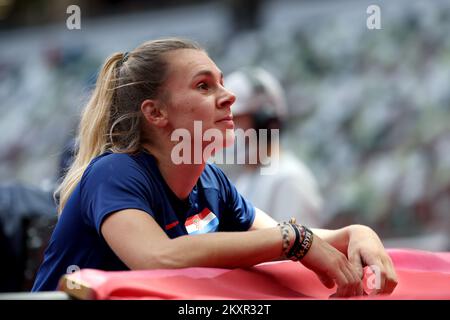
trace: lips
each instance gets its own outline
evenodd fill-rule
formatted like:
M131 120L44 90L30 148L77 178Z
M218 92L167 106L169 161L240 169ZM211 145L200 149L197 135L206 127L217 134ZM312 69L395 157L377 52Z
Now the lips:
M227 121L231 121L233 120L233 116L231 115L229 115L227 116L216 121L216 122Z

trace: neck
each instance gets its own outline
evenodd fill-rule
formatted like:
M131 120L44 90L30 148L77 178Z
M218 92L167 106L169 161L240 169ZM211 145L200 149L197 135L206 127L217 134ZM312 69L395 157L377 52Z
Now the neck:
M158 168L162 176L169 187L179 199L183 200L187 198L197 182L207 163L195 164L175 164L171 158L171 150L165 151L149 146L145 146L145 149L153 155L156 159Z

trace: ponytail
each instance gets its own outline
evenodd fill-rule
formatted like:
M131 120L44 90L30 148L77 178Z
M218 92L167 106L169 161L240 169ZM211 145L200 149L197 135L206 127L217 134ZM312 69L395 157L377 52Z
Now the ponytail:
M107 59L98 76L94 91L89 101L82 114L78 130L79 131L76 148L77 152L73 163L59 186L55 192L55 199L57 194L59 195L58 213L61 213L71 193L80 180L83 173L92 159L103 153L110 147L109 134L109 126L111 114L111 107L113 103L115 86L117 86L117 65L122 62L123 53L115 53Z

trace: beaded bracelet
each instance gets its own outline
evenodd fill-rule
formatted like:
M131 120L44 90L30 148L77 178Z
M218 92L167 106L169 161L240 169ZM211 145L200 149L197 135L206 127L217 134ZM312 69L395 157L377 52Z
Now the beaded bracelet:
M310 248L312 244L313 238L313 234L311 230L304 226L297 224L295 218L291 218L288 223L284 222L282 225L286 226L287 225L291 226L294 230L296 236L295 241L289 252L286 253L284 243L283 246L283 251L286 257L294 261L298 261L302 259L306 255ZM289 240L286 247L287 249L289 246Z
M285 255L290 245L290 241L289 232L288 228L289 228L288 224L282 223L284 224L279 224L277 225L281 227L280 228L282 236L282 251Z

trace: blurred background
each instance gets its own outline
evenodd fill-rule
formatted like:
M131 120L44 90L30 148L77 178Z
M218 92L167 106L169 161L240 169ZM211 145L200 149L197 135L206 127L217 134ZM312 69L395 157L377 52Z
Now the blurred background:
M0 266L0 291L29 290L56 218L51 194L64 166L63 152L74 133L80 112L94 84L99 67L107 56L116 51L129 51L146 40L169 36L187 37L197 41L207 49L213 59L225 74L243 66L256 65L264 67L280 79L287 94L290 117L282 142L308 165L316 177L324 200L325 227L336 228L353 223L367 224L378 232L388 247L403 247L439 251L450 251L450 1L410 0L380 1L346 0L337 1L249 0L196 1L88 0L0 0L0 247L2 259ZM366 25L367 7L376 3L381 9L381 30L369 30ZM68 5L77 4L81 10L81 29L69 30L66 25Z

